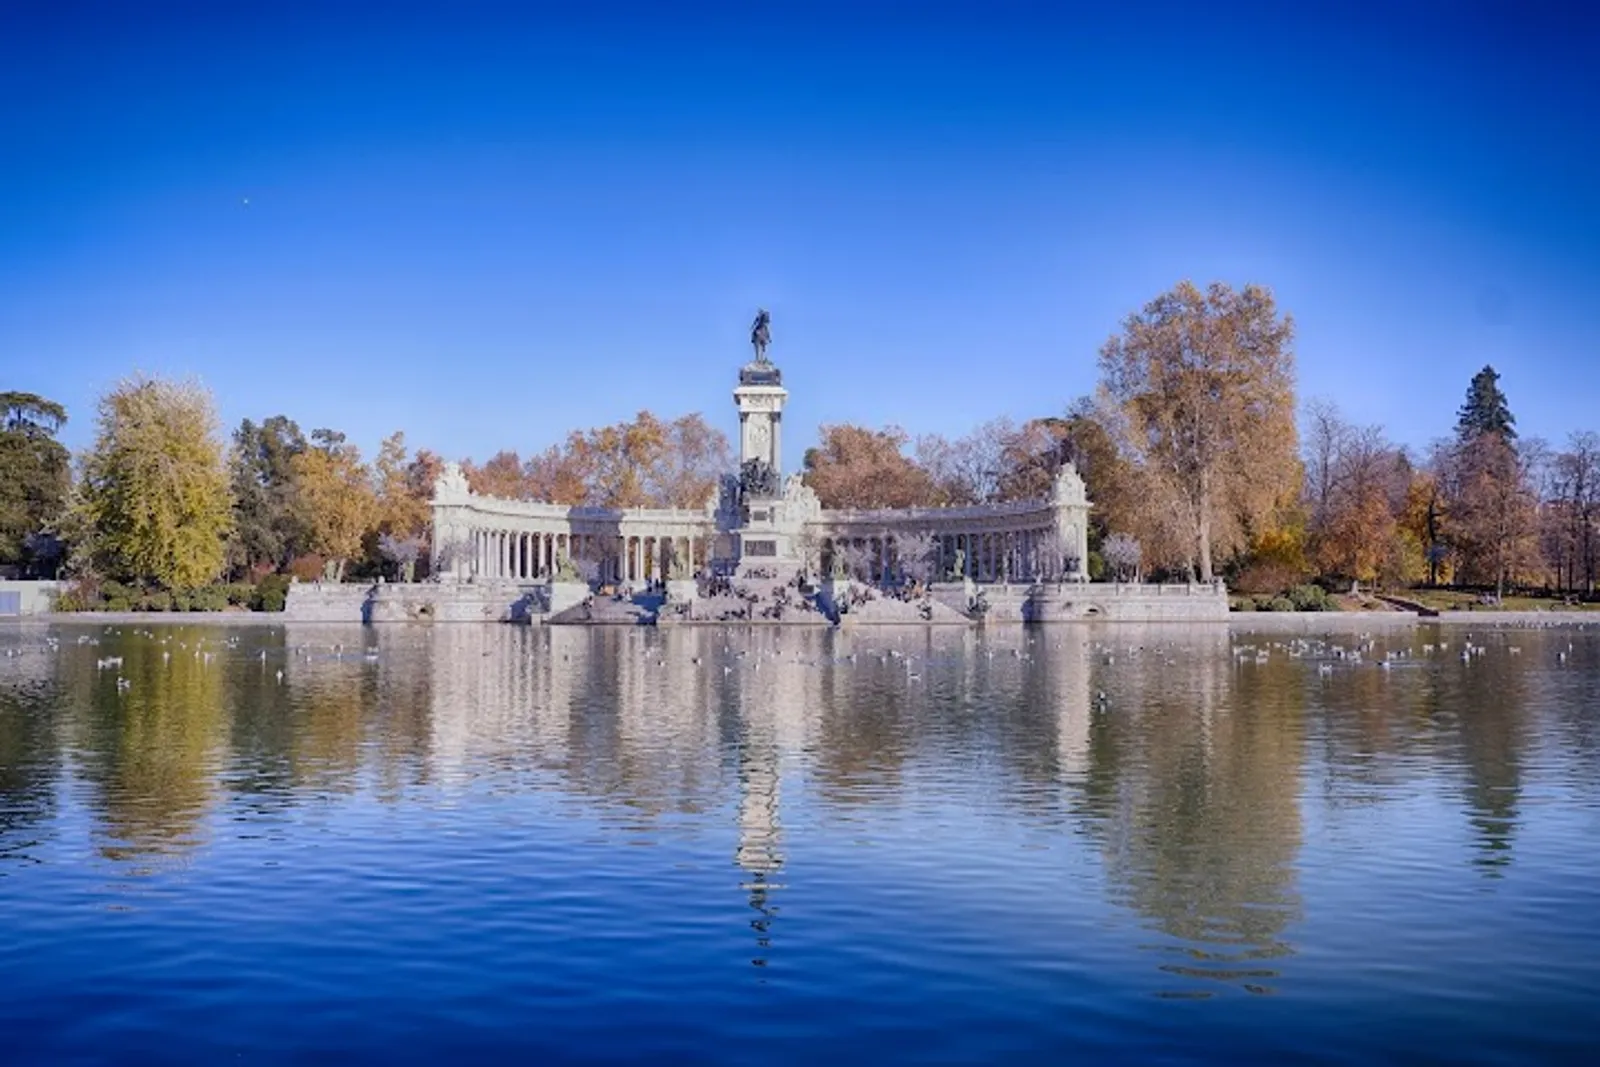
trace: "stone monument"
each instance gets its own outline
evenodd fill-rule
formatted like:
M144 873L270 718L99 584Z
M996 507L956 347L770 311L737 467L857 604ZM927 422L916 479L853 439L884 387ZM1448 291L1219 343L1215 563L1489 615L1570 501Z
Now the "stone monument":
M801 519L786 515L781 446L782 414L788 397L779 368L768 358L767 349L771 342L771 316L765 309L759 309L749 335L756 358L742 366L734 396L739 415L739 527L733 531L740 572L766 568L785 575L801 566L795 543Z

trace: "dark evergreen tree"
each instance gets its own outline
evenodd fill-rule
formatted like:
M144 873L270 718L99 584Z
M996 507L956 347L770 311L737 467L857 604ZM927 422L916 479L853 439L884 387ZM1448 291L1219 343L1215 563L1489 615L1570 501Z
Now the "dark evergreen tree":
M31 393L0 392L0 564L21 565L31 572L52 573L60 555L55 539L38 535L63 512L70 485L70 453L54 437L68 417L62 405Z
M1494 433L1509 442L1516 439L1515 420L1509 409L1505 395L1498 386L1499 374L1491 367L1487 365L1471 379L1465 402L1458 414L1457 435L1463 441L1470 441L1487 433Z
M235 531L229 547L229 569L238 576L259 566L280 567L305 548L307 538L294 506L293 456L305 450L308 444L296 423L282 415L271 417L259 426L246 418L235 432L231 475L235 504Z

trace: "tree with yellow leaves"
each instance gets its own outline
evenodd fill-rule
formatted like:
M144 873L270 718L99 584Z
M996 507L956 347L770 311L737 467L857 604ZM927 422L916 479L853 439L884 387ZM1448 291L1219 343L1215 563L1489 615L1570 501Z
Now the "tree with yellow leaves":
M382 441L373 465L374 490L376 497L376 525L379 532L401 537L415 537L424 533L430 518L431 483L424 487L418 484L413 462L409 462L404 433L397 431ZM418 452L418 458L422 459L425 454Z
M199 586L213 581L224 567L226 542L234 520L224 448L211 396L199 383L137 377L121 382L99 401L96 440L83 462L72 520L80 535L80 555L104 576L172 589Z
M326 559L326 574L333 581L342 581L348 561L362 551L363 538L376 521L378 507L367 467L363 464L357 447L346 442L343 434L320 428L311 434L312 446L293 457L298 500L307 528L311 531L313 548Z
M375 526L364 539L378 558L394 565L399 579L404 582L414 581L417 562L427 555L432 485L438 474L436 457L421 450L415 459L409 461L403 432L397 431L382 441L373 465L373 487L375 495Z
M1251 284L1238 291L1216 282L1203 291L1185 281L1126 319L1121 333L1107 340L1100 353L1101 394L1107 408L1114 411L1124 453L1142 471L1185 528L1192 562L1204 582L1213 579L1213 558L1245 548L1251 528L1263 525L1282 500L1298 491L1291 319L1279 316L1271 292Z
M722 473L733 464L727 437L696 413L665 422L648 411L640 411L633 420L569 434L563 447L553 446L521 466L518 482L525 497L562 504L613 507L658 507L699 508L710 498ZM498 456L483 467L485 476L497 464Z
M1400 538L1400 517L1404 510L1412 476L1410 463L1378 426L1360 427L1347 422L1331 402L1315 401L1307 406L1306 492L1313 557L1322 575L1365 582L1398 579L1408 570L1395 550Z

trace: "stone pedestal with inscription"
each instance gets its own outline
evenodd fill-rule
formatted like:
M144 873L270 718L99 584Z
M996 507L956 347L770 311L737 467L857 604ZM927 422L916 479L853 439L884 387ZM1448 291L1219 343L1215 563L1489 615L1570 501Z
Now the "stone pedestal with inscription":
M802 520L790 512L788 486L782 482L781 430L783 409L788 397L779 368L762 357L743 366L734 395L739 414L740 502L739 525L732 531L739 575L765 574L786 579L805 566L799 539Z

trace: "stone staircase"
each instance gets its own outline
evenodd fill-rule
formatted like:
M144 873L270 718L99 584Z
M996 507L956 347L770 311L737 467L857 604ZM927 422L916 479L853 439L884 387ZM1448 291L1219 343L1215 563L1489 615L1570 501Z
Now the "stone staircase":
M549 616L545 621L549 624L621 625L650 625L656 622L663 598L660 594L637 594L627 597L611 594L594 593L587 602Z

